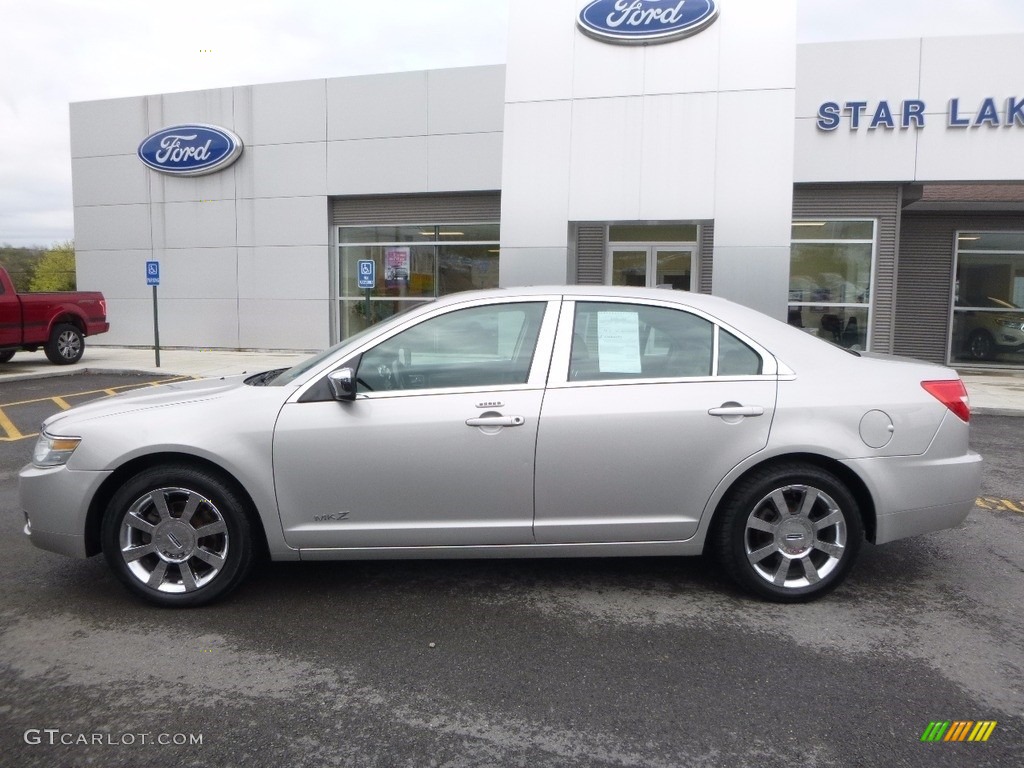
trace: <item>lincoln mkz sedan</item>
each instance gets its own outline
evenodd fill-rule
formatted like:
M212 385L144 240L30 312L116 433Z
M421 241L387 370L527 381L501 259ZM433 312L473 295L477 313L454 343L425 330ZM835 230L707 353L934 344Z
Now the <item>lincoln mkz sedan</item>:
M101 553L131 592L162 606L197 606L227 595L261 560L715 555L725 571L746 590L773 601L803 601L826 594L846 578L864 540L878 544L959 525L973 506L980 482L981 458L968 447L970 413L966 390L953 369L849 351L722 298L657 289L554 287L456 294L392 317L293 368L234 378L177 383L90 403L48 418L19 483L27 536L41 548L80 558Z

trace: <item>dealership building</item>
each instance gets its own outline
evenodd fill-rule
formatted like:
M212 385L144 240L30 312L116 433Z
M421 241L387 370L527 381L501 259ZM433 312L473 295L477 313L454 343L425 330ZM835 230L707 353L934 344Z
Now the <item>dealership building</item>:
M153 343L153 290L147 282L147 262L159 262L160 343L180 347L310 350L324 347L406 307L465 289L534 284L658 285L725 296L845 346L951 363L1006 367L1024 365L1024 271L1024 34L796 45L796 0L516 0L511 6L505 65L310 80L77 103L70 110L78 285L106 294L111 330L102 343L145 346Z

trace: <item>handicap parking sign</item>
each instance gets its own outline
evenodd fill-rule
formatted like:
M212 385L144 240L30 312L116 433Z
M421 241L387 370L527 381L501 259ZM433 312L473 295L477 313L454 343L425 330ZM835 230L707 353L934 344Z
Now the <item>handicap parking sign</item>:
M372 260L359 260L357 263L358 279L358 287L361 289L371 289L375 287L375 262Z
M160 282L160 276L159 261L146 261L146 271L147 285L152 286L157 286Z

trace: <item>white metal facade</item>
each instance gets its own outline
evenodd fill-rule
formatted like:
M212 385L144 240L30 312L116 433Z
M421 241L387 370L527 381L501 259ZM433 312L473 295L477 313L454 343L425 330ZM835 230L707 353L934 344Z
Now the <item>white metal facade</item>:
M713 292L785 318L794 184L907 183L941 181L1014 181L1024 179L1024 122L949 127L950 99L974 119L988 98L1005 110L1024 69L1024 35L795 45L795 2L729 1L714 24L694 36L667 44L631 47L605 44L581 34L574 24L579 0L516 0L511 11L507 65L270 84L72 104L70 112L78 286L105 292L112 328L104 344L151 345L151 295L143 274L146 260L161 260L161 342L167 346L314 350L332 341L332 198L501 191L501 284L567 283L574 276L571 229L578 222L713 222ZM179 179L150 171L135 156L140 141L163 126L204 122L231 129L245 141L243 156L226 171ZM832 131L819 128L821 104L867 101L858 129L845 120ZM898 108L909 100L926 104L924 124L903 128ZM893 108L895 126L864 124L883 100Z

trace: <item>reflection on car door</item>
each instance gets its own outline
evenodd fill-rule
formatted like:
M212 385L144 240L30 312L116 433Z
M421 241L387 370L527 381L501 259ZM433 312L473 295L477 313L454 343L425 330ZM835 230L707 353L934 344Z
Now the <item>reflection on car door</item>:
M572 351L566 370L553 369L544 402L537 448L535 539L539 543L659 541L688 539L695 533L705 504L719 482L734 466L766 445L776 398L776 376L763 374L763 358L747 345L705 319L677 309L577 302L572 319ZM559 334L570 332L565 319L572 306L567 301Z
M459 310L435 316L406 329L363 353L357 373L360 391L355 402L289 402L279 415L274 444L274 465L280 512L287 543L300 548L443 546L532 543L534 453L544 381L558 302L554 302L546 333L540 333L547 305L546 301L509 303Z

